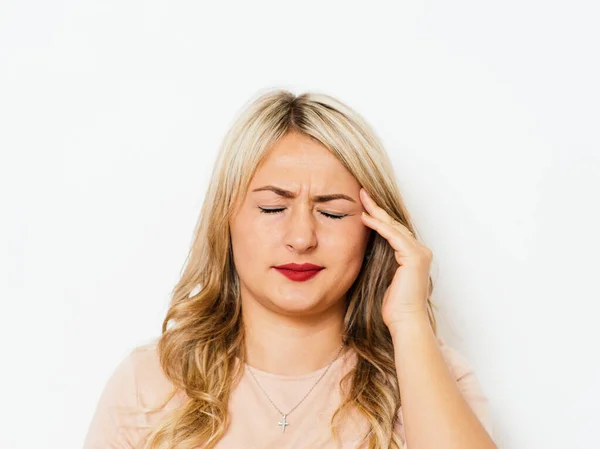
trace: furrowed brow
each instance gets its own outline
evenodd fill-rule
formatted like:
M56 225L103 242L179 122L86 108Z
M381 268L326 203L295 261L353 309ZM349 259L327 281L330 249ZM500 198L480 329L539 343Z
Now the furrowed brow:
M292 199L296 197L296 193L271 185L267 185L252 190L252 192L265 191L271 191L284 198ZM343 199L355 203L357 202L349 196L340 193L340 194L317 195L312 198L312 201L319 203L326 202L338 199Z

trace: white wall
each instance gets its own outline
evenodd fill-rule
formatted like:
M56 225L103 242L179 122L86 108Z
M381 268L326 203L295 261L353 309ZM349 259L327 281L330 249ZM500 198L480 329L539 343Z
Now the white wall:
M495 435L500 448L597 448L597 422L600 417L598 295L600 159L599 112L598 4L592 1L548 2L529 0L494 2L467 1L377 2L232 2L75 0L53 2L4 0L0 8L0 182L2 217L0 221L0 337L2 368L0 372L0 448L80 448L101 389L113 369L132 347L158 335L171 290L183 266L218 145L240 106L260 89L283 86L294 91L319 90L338 97L363 114L386 144L416 225L435 255L434 274L442 335L473 364L494 407Z

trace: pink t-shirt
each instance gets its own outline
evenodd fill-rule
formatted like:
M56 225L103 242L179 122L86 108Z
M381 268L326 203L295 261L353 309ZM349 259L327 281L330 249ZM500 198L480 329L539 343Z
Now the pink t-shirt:
M339 379L356 363L356 353L346 350L331 366L327 373L306 398L286 419L289 424L283 432L279 423L282 417L260 389L246 367L243 377L232 393L229 404L230 425L224 436L216 445L216 449L255 449L331 449L336 448L329 426L331 416L340 403ZM178 394L161 410L153 414L142 411L144 407L157 405L171 390L172 385L164 375L160 366L155 344L136 347L127 355L113 372L102 393L84 443L84 449L140 449L151 426L167 413L181 405L185 399L185 393ZM490 405L472 368L462 355L438 337L442 353L465 398L488 432L492 436L492 421ZM286 412L298 403L326 368L308 374L297 376L278 375L251 368L260 384L280 410ZM356 412L347 417L339 431L343 449L357 448L367 429L366 420ZM405 443L401 407L395 429Z

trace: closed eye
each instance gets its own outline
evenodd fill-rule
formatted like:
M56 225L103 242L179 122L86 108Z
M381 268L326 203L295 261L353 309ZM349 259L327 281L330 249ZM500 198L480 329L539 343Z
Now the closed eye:
M259 207L261 213L272 214L279 213L285 210L285 208L267 209ZM327 213L320 211L319 211L321 214L329 218L334 219L340 219L346 216L347 216L347 214L341 215L336 215Z

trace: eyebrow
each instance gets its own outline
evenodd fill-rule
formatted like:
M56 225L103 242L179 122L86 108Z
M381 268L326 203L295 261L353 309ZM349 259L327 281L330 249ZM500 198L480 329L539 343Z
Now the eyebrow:
M271 185L267 185L252 190L252 192L265 191L271 191L282 197L292 199L298 196L293 192ZM319 195L313 196L312 200L317 203L326 202L338 199L344 199L354 203L356 203L356 201L350 197L344 194L338 193L339 194Z

